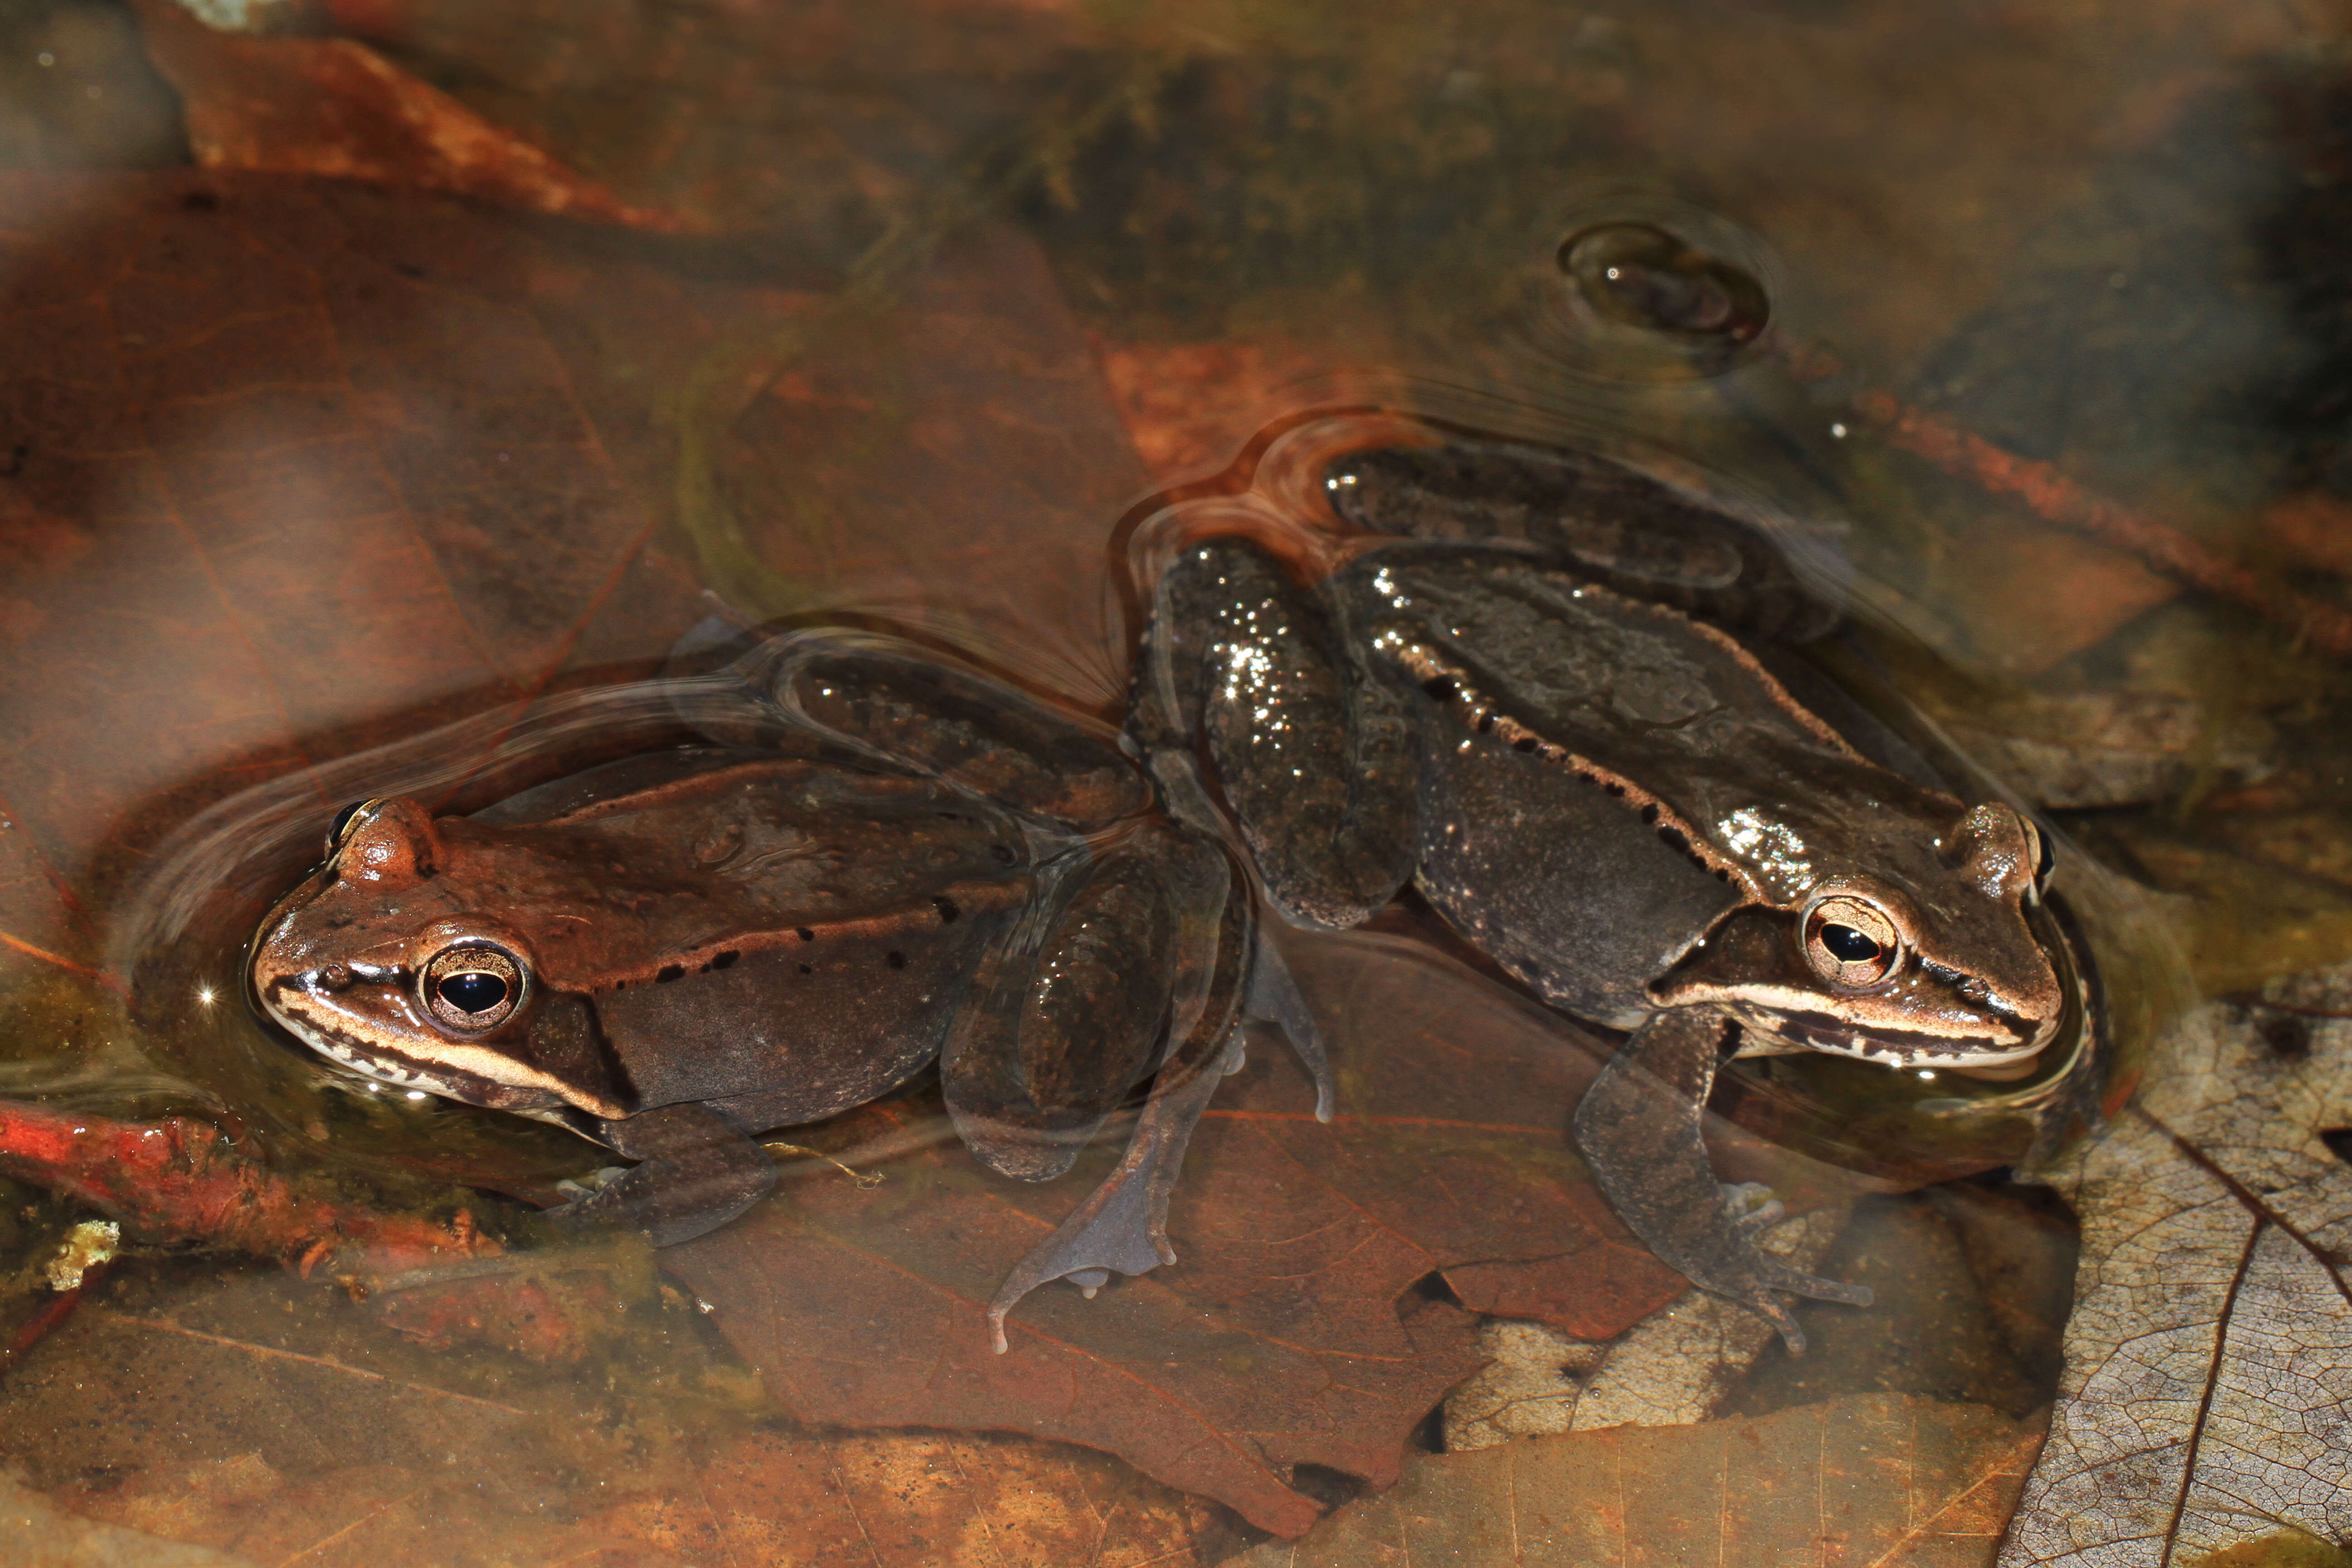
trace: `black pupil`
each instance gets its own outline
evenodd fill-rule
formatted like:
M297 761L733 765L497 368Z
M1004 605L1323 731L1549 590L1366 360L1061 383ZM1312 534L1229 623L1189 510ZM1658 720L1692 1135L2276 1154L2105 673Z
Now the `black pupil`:
M444 977L437 985L439 996L450 1005L468 1014L479 1014L495 1008L505 999L509 989L507 981L496 974L484 972L465 972Z
M1856 929L1841 924L1826 923L1820 928L1820 940L1829 952L1843 963L1852 963L1868 962L1878 957L1881 951L1879 944Z
M339 812L333 820L328 837L328 843L331 848L340 845L344 833L352 819L367 803L362 800L347 805Z

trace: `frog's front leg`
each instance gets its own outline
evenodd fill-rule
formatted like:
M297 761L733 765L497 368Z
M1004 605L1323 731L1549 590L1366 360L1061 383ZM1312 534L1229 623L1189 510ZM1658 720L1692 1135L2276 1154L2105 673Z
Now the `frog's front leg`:
M1873 1298L1868 1288L1828 1280L1799 1271L1764 1252L1750 1239L1758 1215L1734 1216L1709 1160L1699 1129L1731 1020L1714 1007L1688 1007L1657 1013L1634 1032L1588 1089L1574 1117L1578 1146L1616 1213L1654 1254L1700 1287L1745 1305L1774 1324L1793 1354L1804 1352L1806 1337L1774 1291L1867 1306Z
M1219 829L1192 761L1202 739L1271 901L1297 921L1335 929L1359 925L1384 904L1410 875L1418 844L1418 751L1402 696L1367 668L1331 596L1297 584L1272 556L1251 541L1227 537L1188 544L1163 575L1139 655L1128 735L1161 784L1172 813L1205 833Z
M777 1179L774 1163L756 1142L709 1107L696 1103L677 1103L598 1123L601 1136L616 1152L640 1163L588 1196L555 1211L556 1217L570 1222L618 1224L641 1232L655 1247L675 1245L706 1234L744 1211L772 1189Z

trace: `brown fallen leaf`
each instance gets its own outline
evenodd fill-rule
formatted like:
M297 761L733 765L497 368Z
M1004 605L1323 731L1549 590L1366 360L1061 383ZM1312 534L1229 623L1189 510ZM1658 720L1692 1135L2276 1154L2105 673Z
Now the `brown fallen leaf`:
M61 1562L95 1568L246 1568L250 1560L166 1540L141 1531L77 1518L10 1475L0 1474L0 1519L7 1528L0 1535L0 1568L47 1568Z
M539 1369L478 1354L457 1358L382 1341L361 1305L289 1312L300 1288L280 1275L189 1270L121 1281L110 1306L83 1316L0 1386L0 1465L26 1473L45 1495L0 1488L0 1506L20 1506L50 1564L83 1535L152 1550L90 1561L218 1563L364 1564L426 1562L457 1568L793 1563L818 1568L929 1568L940 1563L1171 1568L1222 1561L1241 1543L1230 1514L1152 1482L1110 1457L1018 1437L925 1433L857 1435L806 1429L761 1410L755 1386L709 1355L690 1302L631 1303L636 1337L625 1352L583 1369ZM0 1513L0 1563L22 1538Z
M2083 1251L2057 1412L2000 1561L2001 1568L2127 1568L2187 1561L2281 1530L2323 1542L2352 1539L2352 972L2339 968L2273 983L2256 1007L2215 1002L2184 1019L2151 1063L2142 1095L2108 1137L2072 1161L2058 1182L2083 1219Z
M141 0L138 10L150 57L182 98L190 146L199 164L215 169L329 175L468 196L535 212L562 214L661 232L677 232L689 226L675 213L629 205L511 132L492 123L361 43L350 39L239 36L208 26L174 0Z
M692 584L653 539L667 511L674 447L656 411L709 342L789 319L806 299L763 287L701 281L590 245L582 235L446 200L311 180L179 173L163 175L7 175L0 184L0 977L97 962L104 913L157 837L212 800L389 734L415 732L457 711L523 709L537 694L587 669L647 668L700 613Z
M1681 1568L1695 1563L1854 1568L1957 1568L1985 1563L2042 1433L2041 1416L2014 1419L1987 1408L1911 1395L1851 1395L1766 1416L1664 1427L1625 1426L1518 1441L1465 1454L1415 1457L1393 1490L1343 1508L1298 1543L1262 1546L1237 1559L1237 1568L1406 1568L1412 1564L1453 1561L1489 1568Z
M1158 342L1115 341L1097 331L1093 345L1129 441L1154 478L1164 483L1200 479L1219 472L1277 416L1308 402L1400 405L1405 387L1394 377L1337 365L1307 347L1276 342ZM1370 359L1370 345L1360 345L1357 352Z
M1180 1262L1086 1299L1065 1286L1038 1291L1011 1316L1009 1355L992 1355L982 1311L1003 1273L1093 1187L1111 1152L1100 1149L1067 1178L1033 1187L989 1177L951 1144L889 1163L876 1189L839 1181L803 1184L731 1227L664 1255L782 1402L805 1419L846 1425L1007 1427L1111 1449L1162 1480L1221 1499L1265 1529L1296 1534L1320 1511L1295 1485L1301 1464L1342 1471L1381 1486L1395 1477L1408 1431L1482 1359L1463 1308L1549 1322L1586 1339L1607 1339L1680 1293L1685 1283L1624 1232L1591 1184L1566 1137L1566 1118L1605 1049L1558 1017L1402 939L1357 935L1301 941L1293 963L1332 1046L1339 1086L1338 1118L1318 1124L1307 1079L1278 1046L1260 1046L1248 1068L1226 1085L1196 1133L1169 1224ZM1802 1163L1787 1156L1766 1173L1801 1207L1814 1194ZM890 1128L875 1120L826 1129L829 1139L883 1138Z
M1150 483L1113 415L1108 392L1042 251L1011 225L973 224L940 241L937 251L776 337L746 363L723 348L709 359L709 393L683 421L685 524L706 579L732 600L767 615L808 609L866 612L948 636L1045 686L1113 714L1123 698L1126 649L1108 546L1115 520Z
M318 6L335 31L378 45L485 120L594 176L632 203L682 215L696 229L771 236L758 264L801 274L845 268L871 243L914 221L942 188L972 175L976 152L1003 142L1042 95L1070 81L1074 57L1097 38L1099 24L1080 7L1021 0L905 0L887 5L826 0L769 6L730 0L622 0L592 7L548 6L534 0L322 0Z

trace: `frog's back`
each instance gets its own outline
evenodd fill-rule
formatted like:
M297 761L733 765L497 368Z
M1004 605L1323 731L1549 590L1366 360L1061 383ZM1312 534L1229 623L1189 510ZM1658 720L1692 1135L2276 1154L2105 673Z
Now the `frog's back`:
M1558 1005L1594 1020L1629 1027L1653 1005L1643 989L1735 906L1802 875L1790 846L1823 841L1822 821L1864 801L1916 803L1927 817L1958 809L1868 758L1784 687L1734 636L1665 605L1617 594L1584 574L1519 550L1488 544L1398 543L1359 555L1331 584L1391 679L1409 689L1422 739L1419 886L1468 935Z
M937 780L749 751L698 748L627 759L509 799L450 829L511 909L531 910L543 982L605 1040L639 1110L683 1100L704 1100L748 1129L814 1120L866 1101L900 1082L936 1056L989 941L1035 895L1042 857L1058 847L1051 836L984 800Z

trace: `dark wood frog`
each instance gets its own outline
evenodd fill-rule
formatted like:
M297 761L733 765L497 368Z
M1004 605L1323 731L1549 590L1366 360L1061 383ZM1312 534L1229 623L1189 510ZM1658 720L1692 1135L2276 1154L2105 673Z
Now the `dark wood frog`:
M1562 1011L1630 1035L1577 1110L1578 1144L1614 1208L1655 1253L1699 1285L1750 1307L1801 1350L1800 1329L1775 1291L1865 1304L1869 1291L1795 1270L1755 1245L1754 1230L1779 1211L1720 1192L1699 1132L1718 1062L1732 1055L1825 1051L1913 1070L2019 1075L2091 1010L2068 939L2043 900L2052 847L2033 822L2004 803L1951 795L1895 736L1769 639L1818 636L1838 619L1758 527L1626 466L1579 454L1468 441L1364 453L1332 464L1324 481L1335 510L1362 532L1343 540L1206 534L1180 544L1159 576L1129 724L1180 816L1207 826L1217 816L1193 769L1203 750L1272 902L1293 921L1333 929L1360 924L1410 880L1461 936Z
M1214 841L1148 816L1151 788L1099 728L985 677L878 637L800 635L763 644L736 665L793 744L700 746L625 759L527 791L470 816L436 817L415 798L371 799L337 816L325 865L281 900L260 929L250 969L266 1014L329 1059L370 1079L561 1123L639 1163L559 1213L628 1225L665 1246L709 1232L769 1193L776 1170L750 1133L826 1118L887 1093L937 1059L956 1130L985 1164L1033 1182L1061 1174L1132 1087L1157 1072L1124 1163L1060 1229L1013 1268L989 1310L1000 1352L1004 1314L1034 1286L1066 1276L1085 1289L1171 1261L1165 1212L1189 1134L1223 1073L1237 1066L1245 1016L1277 1019L1328 1088L1316 1037L1278 959L1256 943L1246 889Z

